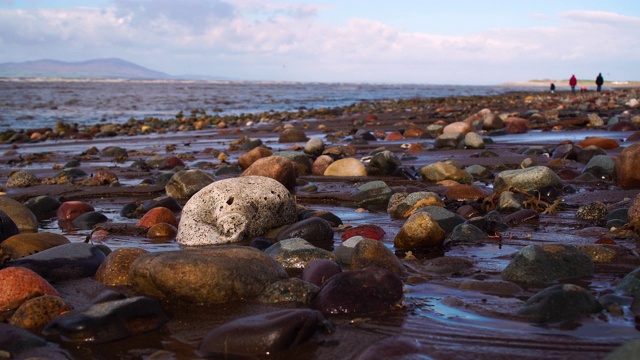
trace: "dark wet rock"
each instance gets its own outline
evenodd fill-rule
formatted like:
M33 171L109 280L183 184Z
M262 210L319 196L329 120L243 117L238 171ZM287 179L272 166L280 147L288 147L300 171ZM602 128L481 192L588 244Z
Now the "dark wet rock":
M270 247L265 250L265 254L270 256L283 266L290 276L299 276L310 261L317 259L327 259L336 262L338 260L335 255L328 251L317 247L302 238L289 238L275 243Z
M366 164L366 168L367 174L371 176L382 175L389 175L393 174L396 169L402 165L401 161L392 151L384 150L372 156L368 163Z
M576 246L578 251L588 256L595 263L606 263L618 261L624 262L624 259L634 257L630 251L624 247L613 244L581 244Z
M525 302L517 313L524 316L533 322L542 323L551 323L563 321L573 320L589 314L600 312L602 308L600 304L594 296L584 288L571 284L558 284L549 287L535 294Z
M2 211L13 220L20 232L38 232L38 221L36 216L31 210L21 203L13 199L6 196L0 196L0 211Z
M325 176L367 176L366 168L364 164L359 160L354 158L344 158L335 161L329 164L326 168L323 174Z
M0 247L4 255L9 257L9 259L16 259L31 255L59 245L67 244L71 242L63 235L49 232L41 232L39 233L22 233L14 235L0 243Z
M408 194L406 193L394 193L389 200L387 207L387 211L391 218L397 219L406 218L419 209L428 206L434 206L443 207L444 205L441 199L436 193L423 191Z
M9 323L31 331L37 334L41 332L44 326L55 318L72 309L72 307L59 297L51 295L43 295L25 301L13 314L9 319Z
M163 223L169 224L176 227L178 226L178 220L176 216L173 211L167 208L163 207L154 207L145 213L145 214L135 225L149 228L156 224Z
M614 173L615 161L612 157L606 155L597 155L592 157L586 165L583 170L583 172L587 172L593 174L596 178L605 179L611 179Z
M384 237L385 233L384 229L377 225L368 224L366 225L362 225L346 230L341 237L343 241L354 236L361 236L372 239L376 240L380 240Z
M630 221L628 214L630 209L626 208L620 208L611 211L607 213L605 217L603 218L605 221L618 220L624 223L626 223Z
M73 227L86 230L90 230L94 228L97 224L104 223L109 221L108 217L102 213L97 211L91 211L82 214L75 218L72 222Z
M146 164L146 165L152 168L160 168L165 161L169 156L170 155L154 155L145 160Z
M607 206L600 202L595 202L582 206L576 211L576 218L587 221L592 222L597 222L601 220L605 217L608 212Z
M208 332L200 343L199 350L203 354L222 358L247 357L268 354L273 354L285 350L291 349L308 341L327 321L319 311L308 309L287 309L273 312L240 318L224 324Z
M19 229L15 223L4 211L0 210L0 243L13 236L20 233Z
M407 275L405 267L395 254L385 245L382 242L367 238L364 238L355 245L351 256L350 267L352 271L365 269L372 266L383 268L391 271L399 276L403 277Z
M481 216L482 212L477 208L471 205L467 204L461 206L457 209L456 213L466 219L468 219L476 217Z
M163 207L168 209L174 212L178 212L182 210L182 205L174 198L170 196L164 196L147 201L143 203L143 208L145 212L158 207Z
M555 186L562 186L562 180L549 168L545 166L536 166L525 169L507 170L498 173L494 182L494 191L499 191L506 187L513 187L526 190L531 189L538 189L544 186L550 185Z
M95 208L90 204L85 202L79 201L64 201L58 208L56 213L59 220L73 221L76 218L82 214L88 212L95 211Z
M633 198L632 203L627 212L628 221L630 222L634 222L639 220L640 218L640 193L638 193L634 199Z
M474 225L470 223L464 223L456 226L453 230L445 240L444 245L465 245L481 244L485 243L488 239L488 235L481 229Z
M242 173L242 176L259 176L271 178L279 182L288 189L294 189L296 184L297 175L295 163L283 156L269 156L271 157L262 158L257 160Z
M460 132L450 132L441 134L437 137L434 144L435 148L440 149L459 149L464 147L464 139L465 135Z
M243 170L243 169L237 166L227 165L229 164L225 164L216 169L214 173L214 175L218 177L219 175L220 177L227 176L238 176L242 174Z
M389 310L401 301L403 297L402 282L401 278L389 270L376 267L370 267L364 270L344 272L337 274L328 280L321 288L316 301L317 308L325 314L362 314L382 310Z
M394 192L384 181L377 180L379 181L372 181L365 183L349 194L349 198L356 206L371 209L380 208L378 207L386 208L390 198Z
M319 286L295 277L289 278L275 282L269 285L265 290L257 299L258 302L267 303L289 302L293 302L305 305L310 305L315 298L319 290Z
M591 145L584 148L580 151L578 153L576 157L576 160L581 163L587 164L593 157L601 155L607 155L607 151L595 145Z
M7 181L6 186L10 188L23 187L27 187L36 185L40 183L40 179L39 179L31 172L27 170L18 170L11 173L8 177Z
M325 146L324 141L320 138L315 137L317 138L313 138L309 139L305 145L304 149L304 153L310 155L314 157L317 157L321 155L325 148Z
M627 360L634 359L640 352L640 339L636 339L634 340L630 340L618 347L604 358L604 360Z
M617 184L624 187L636 187L640 186L640 173L636 170L640 168L640 143L634 143L623 149L620 153L615 162L615 176Z
M216 180L210 174L198 169L192 170L182 170L175 173L167 183L165 187L167 195L179 200L186 200L191 198L195 194L205 187L214 182Z
M301 278L306 281L310 283L314 284L318 286L322 286L326 281L334 275L338 273L342 272L342 268L337 262L327 259L316 259L309 262L305 267L302 273Z
M149 252L145 250L137 248L124 247L116 249L109 254L97 270L94 279L108 286L118 286L131 285L130 275L129 271L132 263L141 256Z
M272 155L273 151L265 147L260 146L254 148L242 155L238 159L238 164L244 169L246 169L259 159L268 157Z
M485 294L515 296L519 295L524 291L521 287L514 283L506 281L494 280L466 280L459 285L459 289L463 290L480 292Z
M516 226L521 224L525 222L536 221L538 220L540 215L537 211L530 209L522 209L508 215L504 217L503 222L510 226Z
M467 184L472 182L473 180L472 176L465 171L447 162L437 162L421 168L420 170L420 174L423 180L427 182L438 182L444 180L453 180L458 182Z
M354 236L344 241L333 251L334 255L338 258L338 262L342 264L350 264L353 252L357 243L367 238L360 236Z
M54 178L57 183L69 183L77 179L86 177L90 175L83 170L78 168L70 168L68 169L64 169L55 175Z
M295 173L298 175L303 175L310 174L312 169L312 163L308 156L302 152L296 151L279 151L273 153L273 156L280 156L288 159L295 164Z
M554 149L551 156L552 159L561 159L576 160L578 155L582 150L582 148L576 145L572 144L561 144Z
M43 220L47 220L55 216L57 210L60 206L61 202L54 198L46 195L41 195L27 200L24 204L36 217L39 221Z
M200 245L221 244L240 241L265 234L269 230L280 226L292 224L297 218L295 200L289 191L279 182L271 178L258 176L246 176L217 181L203 189L191 198L183 208L176 241L185 245Z
M444 256L426 260L422 264L418 265L419 270L430 273L443 275L464 274L469 273L474 267L474 262L465 257L455 256Z
M57 344L49 343L44 339L23 328L5 323L0 322L0 348L7 358L16 359L37 359L60 360L66 360L71 359L74 357L65 350L59 348Z
M457 185L449 186L445 192L445 196L447 199L461 201L476 201L482 199L488 195L481 189L476 186L467 184L459 184Z
M322 210L303 210L298 213L298 219L303 220L313 217L318 217L323 219L329 222L332 227L337 227L343 224L342 220L338 216L331 212Z
M369 346L354 359L357 360L375 360L379 359L394 360L406 360L413 359L428 360L433 359L427 355L427 350L422 346L418 340L407 337L399 336L391 336L383 339Z
M30 269L49 281L53 282L94 276L97 270L106 257L105 253L97 246L84 243L70 243L57 246L44 250L41 252L8 262L3 265L6 267L13 267L17 266Z
M262 147L263 143L262 139L258 138L247 138L242 145L242 149L246 151L249 151L254 149L258 147Z
M616 290L629 295L637 297L640 297L640 267L632 271L623 278L616 287Z
M256 238L255 238L250 242L249 246L257 249L262 251L265 250L273 244L272 240L269 239L261 236Z
M279 144L280 143L305 142L309 140L304 131L300 129L292 128L285 128L282 132L278 140Z
M479 165L471 165L463 169L473 177L473 179L480 180L488 180L493 179L494 175L493 174L490 170L483 166Z
M589 276L594 272L595 266L592 260L586 255L579 252L575 246L559 244L551 244L547 245L528 245L521 249L502 272L502 278L509 281L537 284L543 284L552 282L556 280Z
M279 263L264 253L251 247L221 246L213 248L200 248L142 254L131 266L129 275L133 287L138 293L167 301L210 304L221 303L242 299L249 300L254 299L262 293L268 285L287 277L286 272Z
M458 225L465 222L466 219L448 210L443 207L437 206L426 206L419 209L416 213L425 212L431 215L432 217L445 232L446 233L450 233Z
M0 287L2 290L0 293L0 311L11 310L18 307L27 300L41 294L46 295L61 296L54 287L38 274L28 268L22 267L9 267L0 269Z
M109 146L105 148L102 151L100 155L101 157L116 158L124 158L128 157L128 153L127 150L121 147L117 146Z
M491 211L481 217L472 218L466 221L466 223L474 225L489 235L494 236L498 235L502 231L508 229L509 227L502 219L500 215L497 211Z
M315 246L324 247L331 246L332 244L334 235L332 227L327 220L319 217L313 217L299 221L289 226L279 233L276 239L278 241L293 238L302 238Z
M435 219L428 212L419 211L411 215L399 231L394 239L394 246L399 249L415 249L427 247L432 247L441 245L445 238L446 234Z
M110 301L96 304L85 309L79 309L70 311L52 321L44 328L43 333L47 336L59 336L61 340L69 342L92 342L96 343L109 342L159 329L170 320L163 310L159 302L147 297L137 296L131 298Z

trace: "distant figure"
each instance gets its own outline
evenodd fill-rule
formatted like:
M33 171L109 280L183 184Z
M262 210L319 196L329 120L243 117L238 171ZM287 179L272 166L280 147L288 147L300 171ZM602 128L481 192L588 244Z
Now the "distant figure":
M604 80L600 72L599 75L597 77L595 82L597 86L597 92L600 92L603 84L604 82Z
M575 93L575 88L577 84L577 80L575 76L576 75L572 75L569 81L569 84L571 88L572 93Z
M550 86L550 91L553 95L555 92L555 90L556 88L554 83L551 83Z
M587 92L587 87L583 85L583 87L582 85L580 91L583 92Z

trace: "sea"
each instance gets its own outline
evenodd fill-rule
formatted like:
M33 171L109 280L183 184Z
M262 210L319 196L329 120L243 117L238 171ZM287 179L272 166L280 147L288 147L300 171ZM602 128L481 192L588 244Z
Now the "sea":
M58 121L86 126L102 123L123 123L132 118L137 119L152 117L163 119L171 118L180 112L188 113L195 109L202 109L208 114L235 115L275 111L280 112L346 106L365 101L462 96L496 95L512 91L545 91L544 87L512 86L504 85L486 86L407 84L331 83L290 82L158 80L68 79L5 79L0 79L0 131L53 128Z

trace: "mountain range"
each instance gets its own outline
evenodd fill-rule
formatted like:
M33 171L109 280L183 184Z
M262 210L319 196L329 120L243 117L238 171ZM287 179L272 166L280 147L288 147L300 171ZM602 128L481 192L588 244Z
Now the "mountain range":
M0 77L11 78L77 78L81 79L85 78L102 79L188 79L211 80L227 80L230 78L193 75L188 75L176 76L153 70L144 67L118 58L108 58L104 59L96 59L78 62L68 62L46 59L14 63L0 63Z

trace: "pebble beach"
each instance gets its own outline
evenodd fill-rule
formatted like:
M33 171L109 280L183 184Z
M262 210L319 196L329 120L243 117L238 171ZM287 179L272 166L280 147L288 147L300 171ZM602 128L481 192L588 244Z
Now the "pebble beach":
M61 121L52 126L0 132L0 353L10 358L93 359L305 358L326 359L422 358L427 359L489 358L536 358L624 359L639 348L640 300L638 240L640 229L640 89L627 87L580 93L508 92L502 94L362 101L351 105L236 114L214 113L195 108L169 117L148 117L119 122L106 120L86 125Z

